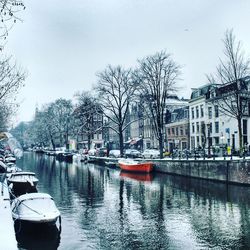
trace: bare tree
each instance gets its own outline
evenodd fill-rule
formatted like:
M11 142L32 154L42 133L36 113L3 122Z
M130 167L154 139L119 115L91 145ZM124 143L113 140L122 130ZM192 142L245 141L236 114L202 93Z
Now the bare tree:
M47 140L49 140L54 150L55 150L56 145L56 141L58 134L58 132L55 125L54 114L54 108L53 104L49 104L44 107L41 118L41 122L43 125L43 129L44 129L47 136Z
M26 9L22 0L0 0L0 46L0 50L2 50L4 42L6 39L8 35L9 31L17 21L21 21L20 17L18 14L19 11Z
M78 139L79 135L88 137L87 138L88 144L88 149L90 149L91 139L95 133L97 133L102 130L102 109L96 98L92 96L89 92L81 92L83 93L78 93L75 95L78 101L74 110L73 114L75 121L75 131L74 133Z
M32 125L33 127L32 131L33 131L34 144L39 144L42 146L46 145L47 146L51 144L54 149L56 145L61 146L66 145L67 147L69 137L72 133L72 128L73 122L72 124L73 117L72 119L73 106L71 100L59 99L54 102L44 105L40 111L37 108L34 120Z
M51 104L51 108L50 112L52 117L53 117L53 125L57 131L58 135L59 135L60 141L61 146L66 145L67 147L69 137L72 132L73 118L72 120L73 107L72 102L73 101L60 98Z
M54 120L51 120L47 121L46 117L45 108L44 106L41 110L36 109L36 111L34 119L31 123L29 129L30 129L31 139L32 143L35 145L42 146L49 145L49 140L48 131L46 126L47 122L50 122Z
M11 117L15 112L18 105L16 102L16 95L21 87L24 86L24 82L26 75L27 74L20 69L18 69L17 65L12 63L11 58L12 57L9 57L4 59L0 60L0 112L2 117L0 123L2 129L6 129L7 127Z
M6 106L6 103L0 101L0 132L8 131L7 130L9 121L11 114L12 114L11 109L7 104Z
M136 82L138 82L140 86L139 88L140 96L143 100L146 107L145 109L149 118L151 119L155 135L159 142L160 156L162 159L163 155L163 144L164 122L164 117L166 110L166 101L168 97L176 91L176 83L180 74L180 66L172 59L171 55L166 53L164 50L151 56L146 57L139 61L139 68L135 72L135 76Z
M24 81L26 77L26 73L20 69L18 67L15 63L13 64L11 60L11 57L7 57L7 58L0 60L0 101L3 100L9 99L15 96L19 89L24 86Z
M219 65L216 69L216 73L207 76L209 82L221 84L222 85L217 87L216 96L210 98L210 100L213 104L218 105L220 111L224 114L233 118L237 120L238 125L239 139L239 145L242 150L242 119L246 114L250 97L248 89L246 82L246 78L249 74L249 70L250 60L246 57L244 52L242 49L242 44L240 41L236 41L235 35L233 34L233 30L226 30L225 36L223 40L224 48L224 59L220 59Z
M105 70L97 74L99 79L96 88L95 88L99 95L101 105L103 109L104 114L108 119L109 123L108 127L118 134L119 138L120 152L123 156L124 142L124 136L123 134L125 130L133 121L126 123L126 118L129 110L129 106L134 96L137 85L131 81L131 70L124 69L120 66L113 67L109 65Z

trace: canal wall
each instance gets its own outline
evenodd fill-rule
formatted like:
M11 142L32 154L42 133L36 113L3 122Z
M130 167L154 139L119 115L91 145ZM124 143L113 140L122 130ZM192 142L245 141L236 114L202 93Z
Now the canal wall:
M149 160L154 163L154 171L159 172L196 178L232 183L246 185L250 185L250 159L240 159L234 160L228 159L224 160L216 159L203 159L191 160L193 159L185 160L174 160L167 158L169 159ZM91 157L91 161L101 164L107 164L108 161L113 161L111 162L116 163L119 161L116 159L112 159L104 157ZM136 159L139 161L144 161L146 160L140 159Z
M230 183L234 183L241 184L250 185L250 160L170 160L154 160L155 167L155 171L171 174L173 174L190 177L212 180L220 181Z

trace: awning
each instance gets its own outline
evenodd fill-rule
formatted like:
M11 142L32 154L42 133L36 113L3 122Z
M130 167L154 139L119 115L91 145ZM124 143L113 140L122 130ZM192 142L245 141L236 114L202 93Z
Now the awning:
M87 144L88 142L86 139L85 141L80 141L76 143L80 144Z
M92 140L92 143L99 144L103 143L103 140Z
M133 138L125 142L126 144L130 144L133 145L137 143L141 140L143 139L139 137L134 137L136 138Z

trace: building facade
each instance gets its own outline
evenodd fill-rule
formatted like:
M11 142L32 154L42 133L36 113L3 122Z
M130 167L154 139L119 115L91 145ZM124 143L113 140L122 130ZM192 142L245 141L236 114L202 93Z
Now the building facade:
M192 90L191 98L189 104L189 114L190 120L189 124L190 134L190 149L201 148L221 148L229 147L234 150L239 150L239 138L238 123L236 117L222 109L223 101L223 94L228 96L233 95L235 91L232 86L236 83L228 83L223 85L213 84L208 84ZM241 99L239 96L240 100L239 105L243 107L243 102L245 102L246 109L241 120L243 135L243 144L248 144L250 141L250 137L248 132L250 128L250 112L249 97ZM245 91L249 92L249 87L250 79L246 78L244 81L244 85L247 90ZM224 105L228 105L228 108L233 108L235 106L225 101ZM234 102L233 97L231 102Z
M189 132L189 107L187 106L185 107L173 110L170 117L165 126L165 131L167 143L167 147L166 148L168 152L173 152L174 149L185 150L185 149L189 149L189 137L190 139Z

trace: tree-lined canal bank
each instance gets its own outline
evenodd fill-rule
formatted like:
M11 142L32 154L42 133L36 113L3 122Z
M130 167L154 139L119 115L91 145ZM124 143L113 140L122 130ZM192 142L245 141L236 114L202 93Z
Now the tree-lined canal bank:
M113 169L88 163L74 164L56 161L54 157L32 153L25 153L23 158L18 161L18 166L25 170L35 171L39 179L38 188L40 192L50 193L62 214L62 230L58 249L175 249L205 249L215 247L219 249L237 249L250 248L250 188L230 185L157 173L148 175L144 178L134 174L127 175L121 174L119 169ZM45 239L48 249L57 246L51 238ZM39 244L39 234L36 240ZM26 243L30 240L26 239Z

